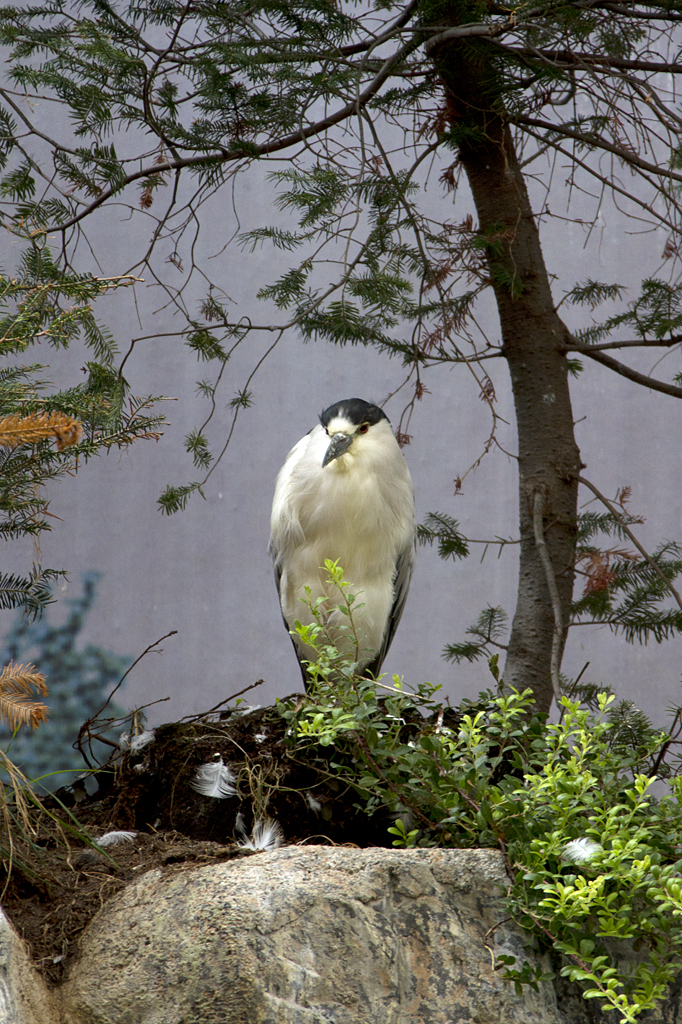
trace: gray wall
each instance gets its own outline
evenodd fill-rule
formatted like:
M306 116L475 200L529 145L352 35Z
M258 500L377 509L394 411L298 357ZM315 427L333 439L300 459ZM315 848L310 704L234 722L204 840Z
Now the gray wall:
M80 573L94 568L104 573L97 605L87 627L87 639L134 657L165 632L178 629L159 654L149 654L128 678L123 697L130 707L170 696L171 700L150 710L155 723L205 709L262 677L266 683L249 697L262 704L300 688L299 667L281 621L267 552L269 512L275 476L287 452L329 403L352 395L380 402L404 379L401 365L369 350L304 343L291 331L265 362L253 385L254 408L241 413L231 445L205 488L206 501L194 497L186 511L169 518L157 511L155 500L168 482L182 483L197 476L181 447L184 434L203 419L193 382L208 373L170 333L180 326L170 309L157 313L164 296L147 282L102 300L97 311L125 349L131 337L158 332L170 335L140 343L129 375L138 394L147 390L178 397L165 408L169 424L160 442L141 442L127 453L113 453L50 488L54 527L41 541L43 564L70 570L60 597L78 591ZM681 538L679 408L675 399L650 393L590 362L573 389L577 431L587 475L609 496L624 484L632 487L631 509L648 517L640 539L653 547L659 538ZM424 377L429 391L414 412L406 455L414 480L419 517L436 509L458 517L464 533L476 538L516 536L516 478L513 460L494 448L455 498L453 482L479 456L489 430L491 416L464 368L438 367ZM466 563L442 563L432 549L422 549L405 616L384 668L414 684L426 679L440 684L453 701L490 684L486 666L449 666L439 657L444 644L457 640L486 604L500 604L513 613L517 564L514 547L498 552L476 545ZM656 273L665 239L661 231L632 235L633 224L607 205L586 250L586 229L549 217L542 228L549 270L557 276L554 295L589 277L636 286L643 275ZM572 630L563 671L574 676L590 660L585 680L608 682L657 718L679 695L680 639L641 651L603 629ZM267 323L268 309L254 300L255 291L287 265L269 249L250 256L232 246L206 264L234 302L234 310ZM126 271L150 231L149 222L129 222L122 207L102 214L93 237L104 274ZM273 193L256 168L237 187L242 229L269 219ZM236 227L230 199L222 196L203 208L202 258L217 253ZM230 363L223 403L244 386L247 374L272 339L268 334L244 344ZM496 384L498 413L511 424L499 434L503 447L514 451L514 422L505 364L486 364ZM57 377L65 379L83 363L83 352L74 352L63 370L64 357L40 350L33 358L53 361ZM4 553L7 568L25 568L32 546L14 543ZM9 268L16 246L7 234L0 241L0 262ZM463 188L449 217L460 220L471 205ZM657 370L668 380L680 367L677 350ZM482 313L492 342L500 338L493 310ZM402 391L385 408L396 423L404 401ZM185 296L195 310L203 292L198 279ZM585 312L563 309L570 327L586 322ZM428 199L438 210L451 201L432 187ZM573 215L588 217L593 206L578 197ZM181 274L169 264L160 264L167 281L177 283ZM228 429L229 409L218 416L216 439ZM650 371L658 356L645 354L636 365Z

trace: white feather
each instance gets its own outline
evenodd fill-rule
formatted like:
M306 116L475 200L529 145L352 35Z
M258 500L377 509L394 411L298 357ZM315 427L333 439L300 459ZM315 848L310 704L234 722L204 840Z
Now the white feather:
M228 765L223 764L222 756L218 761L203 764L197 770L191 784L194 790L202 795L218 799L225 799L235 796L237 791L234 785L236 780Z
M95 840L100 847L116 846L126 842L133 842L137 836L138 833L134 831L110 831Z
M590 861L599 853L603 852L603 847L597 842L586 837L582 837L567 843L563 848L562 855L563 859L576 864L582 864Z
M245 705L236 707L233 711L233 716L245 716L253 712L261 709L262 705L258 704L254 705L244 704Z
M258 851L265 851L277 849L283 841L284 837L283 831L279 823L272 819L266 818L256 820L251 837L240 841L238 845L243 848Z
M130 753L132 754L136 753L150 743L155 737L155 730L146 730L134 736L130 739L129 746Z

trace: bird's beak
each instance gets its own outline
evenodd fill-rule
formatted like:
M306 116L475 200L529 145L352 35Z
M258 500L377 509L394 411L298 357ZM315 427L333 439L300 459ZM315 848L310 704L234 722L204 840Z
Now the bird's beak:
M333 437L328 447L323 460L322 467L326 467L329 463L344 455L349 449L353 440L353 435L349 435L344 433L336 433Z

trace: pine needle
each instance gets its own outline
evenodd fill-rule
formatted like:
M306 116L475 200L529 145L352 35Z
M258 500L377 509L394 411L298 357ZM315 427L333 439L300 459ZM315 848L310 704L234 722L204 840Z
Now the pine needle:
M27 415L16 413L0 418L0 445L11 448L24 444L31 444L54 436L59 451L78 442L83 432L82 424L74 418L58 411L48 413L34 413Z
M37 672L33 664L16 664L11 661L8 665L4 667L0 675L0 690L6 690L18 692L30 693L33 686L42 696L47 696L48 692L44 674Z
M0 672L0 723L6 723L11 730L22 724L30 725L33 730L42 722L47 721L48 709L44 703L28 698L33 696L33 688L42 696L46 696L48 692L43 674L36 671L34 665L15 664L11 662Z

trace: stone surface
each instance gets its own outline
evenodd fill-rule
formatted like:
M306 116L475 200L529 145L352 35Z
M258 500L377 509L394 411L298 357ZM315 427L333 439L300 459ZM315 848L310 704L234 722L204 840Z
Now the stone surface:
M522 997L493 970L494 958L505 953L534 962L525 944L529 938L506 917L499 896L507 884L500 856L492 850L388 850L317 847L292 847L203 867L182 866L150 871L105 905L83 934L79 958L71 963L64 985L49 991L10 924L0 910L0 1024L522 1024L599 1024L612 1019L563 979L540 985L537 993L526 987ZM655 1012L641 1016L642 1024L682 1024L682 974Z
M493 968L494 957L502 952L529 959L523 945L527 937L508 920L499 901L500 887L507 885L501 859L495 851L414 850L402 851L317 847L292 847L206 867L151 871L106 905L83 934L80 959L72 965L60 993L64 1024L455 1024L560 1024L552 985L542 984L537 994L527 988L521 999Z
M0 1024L50 1024L56 1019L52 998L39 974L33 967L23 942L14 930L4 913L0 910Z

